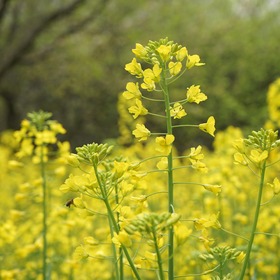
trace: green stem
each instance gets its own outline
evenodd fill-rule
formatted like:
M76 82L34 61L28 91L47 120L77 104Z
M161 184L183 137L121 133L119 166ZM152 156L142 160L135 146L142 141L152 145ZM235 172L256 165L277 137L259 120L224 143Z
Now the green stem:
M40 157L40 164L42 183L43 199L42 203L43 221L43 234L42 232L43 238L43 251L42 256L43 274L43 280L48 280L47 273L47 229L48 231L47 224L47 186L45 170L45 164L44 159L43 146L41 146Z
M252 248L257 226L258 220L259 215L260 211L262 196L263 189L265 176L266 166L266 162L265 160L261 169L261 173L259 189L257 201L256 206L255 214L252 227L250 236L246 252L246 255L241 272L239 279L240 280L241 280L244 278L247 266L248 266L250 259L250 255Z
M155 249L157 257L158 266L159 270L159 278L160 280L164 280L164 274L163 272L162 261L158 245L156 235L156 231L154 228L152 232L153 238L153 240L155 245Z
M165 72L165 66L164 64L164 68L161 74L161 87L163 91L164 95L165 103L166 118L167 132L168 134L172 134L172 121L170 113L170 103L168 86ZM171 151L167 158L168 160L168 211L171 213L175 212L174 211L174 205L173 182L173 160L172 151ZM172 226L169 231L168 240L169 238L168 247L168 278L169 280L173 280L174 278L174 230Z
M100 188L103 199L103 200L105 204L109 219L109 223L112 228L112 231L117 233L118 235L119 231L119 227L116 220L113 212L109 202L108 200L107 193L100 179L98 170L97 165L93 165L97 181ZM123 246L121 247L127 259L134 274L136 279L138 280L142 280L141 279L136 268L132 259L126 247ZM115 260L117 264L117 259L115 256ZM117 271L119 269L117 265L116 267ZM119 272L116 274L119 275Z

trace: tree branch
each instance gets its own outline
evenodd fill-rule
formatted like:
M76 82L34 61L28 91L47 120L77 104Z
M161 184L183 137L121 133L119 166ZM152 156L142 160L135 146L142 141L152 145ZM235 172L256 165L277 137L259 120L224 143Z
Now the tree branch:
M15 65L22 57L25 53L32 45L37 37L54 22L59 20L62 18L67 16L77 9L77 7L88 0L76 0L72 2L72 3L65 7L61 8L57 10L45 17L40 21L33 25L29 30L25 30L21 32L22 37L17 40L13 46L7 46L8 50L3 57L0 63L0 80L3 78L7 71Z
M8 2L10 2L10 0L0 0L0 23L1 25L1 21L2 21L6 10L8 6Z
M97 11L95 10L91 12L88 16L76 23L70 26L55 38L54 38L52 42L45 46L37 52L26 57L24 59L23 63L26 64L30 64L34 63L39 59L44 59L56 46L59 42L61 40L72 34L74 34L78 32L89 23L98 15L100 14L106 5L107 1L109 0L103 0L101 5L99 6L99 10Z

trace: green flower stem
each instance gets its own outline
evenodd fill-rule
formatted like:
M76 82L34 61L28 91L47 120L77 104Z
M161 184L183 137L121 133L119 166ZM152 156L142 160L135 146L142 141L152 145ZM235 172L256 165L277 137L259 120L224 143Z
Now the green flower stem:
M180 125L174 125L171 127L175 128L186 127L199 127L199 125L194 125L186 124L182 124Z
M168 86L166 76L166 65L164 65L163 70L161 73L161 87L163 91L164 95L165 103L166 118L167 132L168 134L172 134L172 121L170 113L170 103ZM172 151L171 151L167 158L168 160L168 211L171 213L175 212L174 211L174 205L173 182L173 160ZM168 278L169 280L173 280L174 278L174 231L173 227L170 227L169 231L168 254Z
M48 279L47 266L47 245L48 247L47 240L47 229L48 231L47 222L47 185L46 178L44 157L43 150L43 145L41 146L40 157L40 167L42 182L43 199L42 203L43 221L43 233L42 231L43 239L43 251L42 255L43 275L43 280L44 280Z
M261 204L262 195L264 184L265 175L266 167L266 161L262 164L260 181L258 196L256 206L255 214L252 227L250 236L249 241L246 252L246 255L241 272L239 279L240 280L241 280L244 278L247 266L248 266L250 259L250 255L252 248L253 243L255 235L256 235L256 231L258 220Z
M162 264L161 254L160 253L157 241L156 233L156 229L153 228L152 232L154 245L155 245L155 249L157 257L158 266L159 270L159 278L160 280L164 280L164 274Z
M97 165L93 165L97 181L101 191L103 201L104 201L108 215L110 227L112 227L112 233L116 232L118 235L119 231L119 227L116 220L108 199L106 191L100 179L98 170ZM141 280L141 279L136 268L132 259L126 247L123 246L121 247L126 257L135 276L136 280ZM116 270L116 274L119 275L119 268L117 264L117 259L116 252L114 256L114 257L116 265L115 264ZM115 248L113 251L115 252Z

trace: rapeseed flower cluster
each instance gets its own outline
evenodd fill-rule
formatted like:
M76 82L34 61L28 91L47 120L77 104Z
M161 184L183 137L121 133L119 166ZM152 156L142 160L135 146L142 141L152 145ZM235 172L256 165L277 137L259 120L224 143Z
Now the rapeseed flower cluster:
M59 123L50 119L50 114L43 112L33 113L23 122L20 130L13 134L6 132L0 135L0 176L1 184L0 195L3 199L1 203L0 252L0 279L44 279L43 251L46 244L46 277L53 279L156 279L167 279L172 274L179 279L246 279L240 273L244 270L250 279L276 279L279 275L279 195L280 191L279 164L279 143L277 131L272 130L272 125L267 123L266 128L252 133L246 138L238 128L231 127L215 134L215 120L211 115L203 124L188 124L189 111L187 106L196 106L207 100L207 96L198 85L188 85L181 100L172 100L171 82L194 67L203 65L198 55L190 55L186 48L165 39L143 46L137 43L133 52L136 56L126 68L138 80L127 84L118 104L120 115L119 123L121 135L118 143L130 143L124 146L92 143L77 148L75 153L70 154L69 142L58 141L58 134L64 134L65 130ZM176 141L173 131L180 128L197 128L215 137L212 152L198 144L179 154L175 147ZM149 117L155 117L166 124L166 131L155 131L149 125ZM42 205L44 200L47 211L45 234L42 221L44 216ZM47 191L47 196L42 195L44 183ZM173 125L174 119L182 124ZM42 166L45 170L42 177ZM47 238L44 244L44 233ZM261 195L257 195L261 188Z

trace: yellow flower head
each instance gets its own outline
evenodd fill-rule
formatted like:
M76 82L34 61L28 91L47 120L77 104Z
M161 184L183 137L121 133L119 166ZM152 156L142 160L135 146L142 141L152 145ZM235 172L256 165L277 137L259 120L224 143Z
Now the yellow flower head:
M267 159L268 155L268 151L266 150L261 152L258 150L252 150L251 153L250 158L253 162L258 163L260 163L266 159Z
M244 155L244 154L237 152L239 153L235 153L234 156L234 163L236 164L240 164L245 166L249 164L248 163Z
M187 51L186 47L182 47L177 53L176 55L176 59L179 61L183 61L188 55L188 51Z
M126 86L127 91L124 91L123 94L124 98L128 100L131 99L136 98L140 98L142 95L139 89L138 83L128 82Z
M135 119L140 115L146 115L148 114L148 110L143 106L141 101L138 99L136 99L136 104L133 106L132 106L128 109L131 114L132 114L134 119Z
M178 102L176 102L173 107L170 107L170 113L171 117L174 117L174 119L180 119L185 116L187 115L187 114L180 103Z
M143 77L143 71L140 63L137 62L135 58L133 58L131 63L126 64L125 66L125 70L129 72L132 75L137 76L135 77L139 78Z
M172 62L169 62L168 66L170 74L173 76L175 76L180 73L182 67L182 63L180 62L176 62L170 61Z
M204 158L204 155L202 153L202 148L200 145L196 148L192 147L189 155L188 156L190 160L200 160Z
M118 246L119 247L121 247L121 245L125 246L127 248L131 247L132 243L132 242L128 234L124 231L120 231L119 234L115 233L114 232L114 237L112 238L112 242Z
M160 45L157 49L158 52L160 56L164 62L168 61L170 59L171 49L171 45L168 46L164 45Z
M144 70L143 74L144 80L143 78L144 83L141 84L141 86L142 88L147 90L148 91L152 91L156 88L155 83L156 83L160 81L160 75L162 71L162 70L157 63L153 67L153 69L149 69Z
M207 190L214 193L214 194L218 195L221 191L221 186L219 185L214 185L204 184L203 187Z
M195 66L200 66L205 65L205 63L201 63L200 60L200 59L199 55L195 55L197 54L193 55L188 55L186 66L188 70L189 69Z
M209 134L214 137L216 136L214 135L215 129L215 120L213 116L210 116L207 121L206 123L199 124L199 129Z
M136 48L134 49L132 49L132 51L137 57L141 59L145 59L146 55L147 55L147 51L145 47L142 45L138 43L136 43Z
M157 151L165 155L168 155L171 151L172 147L172 143L173 143L175 139L174 135L170 134L169 134L165 136L167 137L157 137L156 140L157 146L156 151Z
M140 124L136 124L136 128L132 133L135 137L139 139L139 141L147 140L147 139L151 134L151 132L144 126L146 125Z
M274 195L276 195L280 193L280 183L278 178L276 176L273 181L273 184L268 183L269 186L273 188Z
M186 98L187 96L187 101L190 103L194 102L198 104L203 101L207 100L207 96L205 94L201 92L199 84L198 86L192 85L191 87L187 89Z

